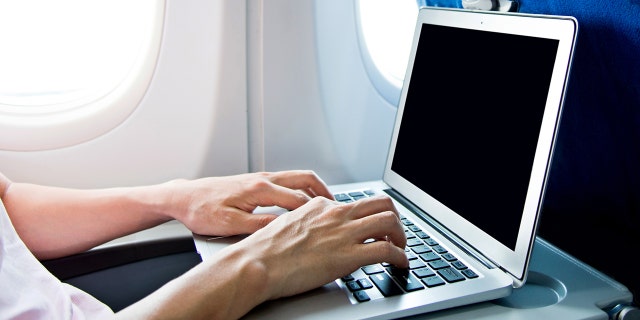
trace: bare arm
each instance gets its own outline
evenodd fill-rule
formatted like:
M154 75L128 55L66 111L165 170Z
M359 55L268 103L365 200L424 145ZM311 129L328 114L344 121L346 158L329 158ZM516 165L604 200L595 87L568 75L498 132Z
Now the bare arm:
M55 258L81 252L108 241L174 219L179 220L195 233L225 235L254 232L271 222L276 216L250 214L258 206L278 205L290 209L295 209L317 195L332 197L324 184L312 171L284 171L273 173L259 173L192 180L176 180L156 185L134 187L85 190L55 187L13 182L0 174L0 195L15 228L24 242L39 259Z
M219 253L216 258L202 263L182 276L170 282L149 296L118 313L118 318L126 319L238 319L257 305L265 301L304 292L330 282L355 270L360 266L386 261L401 267L408 267L408 261L403 250L406 239L396 211L390 199L386 197L371 198L348 204L341 204L319 197L294 211L284 214L262 229L236 244L228 247ZM364 244L365 239L380 239L380 241Z
M172 219L178 219L196 233L225 235L254 232L250 236L220 252L216 259L202 263L145 298L118 313L118 318L153 319L237 319L262 302L307 291L354 271L361 266L385 261L406 268L409 263L404 253L406 240L396 209L388 197L368 198L348 205L335 202L323 182L312 171L285 171L193 180L177 180L153 186L89 190L67 189L11 182L0 174L0 194L12 221L22 239L39 258L50 258L78 252L110 239ZM276 205L293 210L280 216L250 214L256 207ZM372 238L379 241L363 243Z
M29 249L40 259L55 258L81 252L113 239L169 221L171 217L162 212L161 203L153 195L162 192L161 186L88 190L79 190L20 183L12 183L8 188L3 198L4 204L16 230Z

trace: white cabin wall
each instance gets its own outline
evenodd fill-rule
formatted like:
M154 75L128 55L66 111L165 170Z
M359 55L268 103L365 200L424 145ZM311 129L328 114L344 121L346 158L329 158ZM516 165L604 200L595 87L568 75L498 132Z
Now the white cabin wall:
M250 15L250 25L261 18L260 36L249 35L249 57L254 63L249 70L249 92L262 94L261 99L250 95L250 119L258 112L264 113L262 133L249 135L254 139L263 138L262 143L250 142L251 170L278 170L294 168L306 168L315 170L328 184L343 183L381 178L396 108L387 103L378 93L369 80L362 61L358 44L353 1L321 1L271 0L260 3L262 16ZM262 53L262 61L250 57ZM252 119L250 123L250 132L256 128ZM262 86L261 90L254 90L256 86Z
M176 178L192 178L208 175L222 175L246 172L248 168L246 109L246 3L242 1L167 0L163 35L157 67L146 94L132 115L115 129L93 140L65 148L30 152L0 151L0 170L13 180L76 187L97 187L154 183Z
M261 12L251 15L250 25L257 26L249 29L257 31L249 37L249 54L255 63L250 65L249 74L249 87L250 92L261 96L250 96L250 124L252 171L267 170L271 171L291 169L314 169L323 177L342 169L332 146L324 117L318 81L318 69L315 48L313 1L270 0L249 3L251 7L261 5L261 10L255 7L249 9ZM261 123L254 122L257 118Z
M76 187L98 187L154 183L176 178L191 178L266 170L313 169L329 184L380 179L396 109L379 95L369 79L362 60L357 33L353 1L333 0L206 1L202 0L167 0L166 17L157 68L146 94L132 115L118 127L95 139L66 148L30 152L0 151L0 169L13 180Z
M347 179L339 182L348 182L381 179L386 159L397 108L396 104L387 102L373 84L369 74L372 70L367 69L365 62L369 57L364 55L360 47L359 24L356 17L355 6L356 1L324 0L315 1L318 54L318 65L321 66L320 83L327 121L330 123L330 132L338 150L341 162L348 172ZM398 88L397 97L401 96ZM373 67L369 60L369 67Z

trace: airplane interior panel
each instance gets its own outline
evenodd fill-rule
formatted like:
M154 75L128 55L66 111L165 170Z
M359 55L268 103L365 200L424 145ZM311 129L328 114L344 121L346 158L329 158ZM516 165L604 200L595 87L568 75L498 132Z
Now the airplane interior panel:
M155 63L147 68L148 76L131 87L140 97L111 103L127 115L102 116L80 104L69 109L72 117L46 110L39 119L25 106L12 104L10 100L25 94L8 92L10 78L0 76L0 172L12 181L72 188L104 188L156 184L171 180L297 169L311 169L329 186L382 179L401 96L403 79L392 79L369 50L362 21L366 8L383 7L368 19L379 19L380 31L397 32L389 11L397 0L286 0L252 1L153 0L161 12L154 28L158 47L144 58ZM555 0L401 0L416 11L396 19L415 21L421 7L514 14L574 17L580 24L572 63L542 205L531 267L531 281L507 298L413 316L413 319L540 319L640 319L640 278L634 266L640 243L640 23L640 0L587 0L570 2ZM179 230L180 246L167 245L176 236L166 228L158 232L141 250L191 250L191 231ZM47 264L49 270L68 271L87 263L86 255ZM461 95L481 95L471 83L450 83ZM109 246L92 249L108 261L110 254L129 254ZM492 61L475 61L472 51L464 63L498 64L505 60L498 56ZM132 97L125 83L109 92ZM29 136L29 131L44 128L53 134ZM382 44L379 48L397 54L399 47ZM0 30L0 38L13 34L16 30ZM68 139L64 138L65 127L74 129ZM420 150L414 157L434 156ZM9 0L0 0L0 5L10 9ZM0 319L5 307L0 299ZM10 57L0 53L0 60ZM497 93L501 83L494 84ZM106 122L121 116L122 120Z
M244 17L245 5L239 2L200 3L195 5L166 0L165 16L162 25L162 38L153 77L147 85L146 93L125 121L103 135L90 140L54 149L27 151L2 150L2 165L13 179L41 183L52 183L65 186L92 187L154 183L177 177L193 178L198 176L241 173L248 170L247 148L246 95L244 48L244 22L233 17ZM4 139L12 139L4 134Z

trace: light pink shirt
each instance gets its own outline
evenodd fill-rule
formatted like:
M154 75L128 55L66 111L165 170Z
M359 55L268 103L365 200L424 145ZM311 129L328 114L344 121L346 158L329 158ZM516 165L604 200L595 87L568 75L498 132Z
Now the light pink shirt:
M113 318L113 313L109 307L83 291L70 285L61 282L54 276L36 259L19 237L10 220L2 202L0 200L0 319L98 319Z

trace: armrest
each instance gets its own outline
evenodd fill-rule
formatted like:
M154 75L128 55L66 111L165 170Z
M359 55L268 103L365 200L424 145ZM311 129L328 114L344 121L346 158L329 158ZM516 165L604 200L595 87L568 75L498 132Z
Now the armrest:
M173 254L196 251L192 236L181 235L159 239L142 241L94 249L78 254L66 257L40 261L50 272L63 281L67 279L105 269L146 259Z

